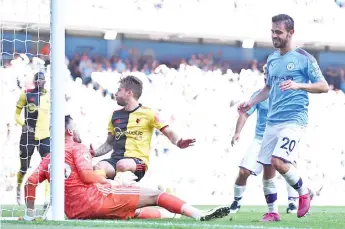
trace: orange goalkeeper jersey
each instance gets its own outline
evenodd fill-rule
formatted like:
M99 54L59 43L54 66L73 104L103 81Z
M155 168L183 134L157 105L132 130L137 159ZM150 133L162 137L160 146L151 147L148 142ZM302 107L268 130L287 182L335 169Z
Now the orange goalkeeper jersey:
M106 198L110 193L111 184L86 184L82 182L79 173L86 170L93 170L91 156L88 149L84 145L71 141L66 141L65 144L65 214L70 219L85 219L89 218L101 209ZM35 187L40 183L47 179L50 180L50 154L48 154L41 162L39 166L28 179L28 183L30 184L26 190L26 198L35 198Z
M142 160L148 166L149 161L151 146L151 141L154 129L162 130L164 128L168 125L161 120L160 119L158 113L155 113L152 109L145 107L140 104L135 110L131 111L127 111L123 109L114 111L110 119L108 126L108 133L109 133L115 136L115 142L113 152L111 157L114 158L121 159L124 157L129 157L138 158Z

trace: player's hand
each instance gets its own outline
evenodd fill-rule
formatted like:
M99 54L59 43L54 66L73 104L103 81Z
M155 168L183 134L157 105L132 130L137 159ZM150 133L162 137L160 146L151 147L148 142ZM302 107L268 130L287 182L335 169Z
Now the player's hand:
M283 81L280 85L280 89L283 91L290 90L299 90L299 84L295 82L290 80L285 80L287 81Z
M235 134L232 139L231 144L233 146L235 145L235 141L236 142L239 140L240 136L240 134Z
M113 182L112 180L111 184L114 186L118 186L120 185L129 186L133 185L137 183L136 181L138 178L134 173L130 171L125 171L127 172L118 172L115 177Z
M247 102L243 102L238 105L238 111L239 115L241 115L245 113L251 109L252 105L252 103L251 105L249 101Z
M176 146L180 148L180 149L184 149L188 147L193 146L196 141L196 139L184 139L186 140L180 139L181 140L177 141Z
M93 147L91 143L90 146L89 151L92 157L95 157L96 156L96 152Z

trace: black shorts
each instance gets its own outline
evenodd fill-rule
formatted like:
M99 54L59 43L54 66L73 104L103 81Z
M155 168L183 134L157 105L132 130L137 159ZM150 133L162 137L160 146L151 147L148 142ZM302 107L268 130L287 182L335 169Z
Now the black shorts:
M135 161L136 165L136 170L134 174L138 177L137 181L140 181L144 176L146 172L146 165L141 159L130 157L117 158L111 157L112 158L101 160L108 162L115 170L116 172L116 166L117 162L123 159L133 159Z
M50 139L49 137L41 140L35 140L35 136L34 133L22 133L20 140L20 146L19 144L20 150L21 170L21 171L26 172L26 171L30 166L30 164L31 158L34 152L34 149L37 148L37 150L40 154L41 158L43 158L48 154L50 153Z

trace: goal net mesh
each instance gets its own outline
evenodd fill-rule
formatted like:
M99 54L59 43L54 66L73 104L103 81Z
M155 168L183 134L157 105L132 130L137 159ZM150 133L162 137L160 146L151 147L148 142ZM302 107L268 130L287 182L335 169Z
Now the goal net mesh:
M0 0L0 101L1 110L0 125L0 201L1 215L2 219L11 218L18 218L18 216L23 216L25 210L24 189L25 182L41 161L41 157L38 151L38 147L41 141L31 142L26 138L25 144L20 146L22 137L29 137L22 135L22 126L15 120L20 119L25 123L25 117L33 117L27 113L40 112L39 102L33 106L31 101L27 101L27 97L19 118L16 115L17 104L21 94L27 90L33 89L35 85L34 78L35 73L40 72L44 73L46 78L45 90L49 91L49 84L50 80L49 76L50 50L50 32L49 28L50 14L50 0ZM42 214L43 205L49 202L49 191L44 184L39 185L36 194L36 206L38 215ZM17 190L18 184L18 171L25 175L19 191ZM30 151L34 146L34 151L31 157L27 154L20 151ZM27 167L27 172L20 170L24 167ZM34 122L38 120L31 120Z

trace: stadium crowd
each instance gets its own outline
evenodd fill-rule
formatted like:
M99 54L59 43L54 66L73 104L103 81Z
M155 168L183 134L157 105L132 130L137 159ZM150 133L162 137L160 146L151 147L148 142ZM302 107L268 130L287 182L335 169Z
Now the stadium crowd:
M144 84L144 90L141 102L145 105L161 111L164 118L180 133L188 137L194 137L198 140L195 146L182 152L172 145L157 131L152 146L152 162L147 179L143 179L149 186L160 184L175 188L178 194L189 202L203 204L230 203L233 195L233 182L237 174L239 162L245 152L247 146L254 136L255 118L250 118L238 145L231 147L230 143L238 116L236 107L237 103L246 99L256 90L263 86L263 77L260 67L265 63L244 63L233 70L230 62L226 62L219 58L221 53L214 55L196 55L187 60L172 60L158 63L152 52L142 56L134 50L123 50L118 51L110 60L99 57L90 57L85 54L66 61L66 70L60 74L66 81L66 112L74 117L86 145L91 143L96 146L102 144L107 134L107 122L112 111L118 107L111 94L117 91L117 82L121 76L131 74L140 78ZM310 123L300 148L299 166L312 187L317 191L323 187L320 197L315 200L314 204L345 204L337 199L331 200L331 196L343 195L345 191L345 182L342 182L345 172L345 148L343 144L341 131L345 128L345 97L343 91L332 91L323 95L310 95ZM23 54L1 67L1 97L14 99L1 100L6 119L2 119L2 127L9 126L2 129L1 137L3 146L1 173L8 178L8 191L6 201L12 201L15 196L10 187L17 168L20 128L16 127L14 119L15 104L22 88L29 87L34 71L47 69L46 74L49 75L49 66L37 57L30 61ZM244 204L263 204L261 179L250 178L254 180L248 186L248 194L244 200ZM38 155L31 166L35 168L39 161ZM285 185L280 186L283 194ZM195 195L196 190L200 195ZM281 198L282 202L287 198Z
M83 83L87 85L93 81L92 78L97 78L97 81L101 80L94 72L121 73L140 72L148 76L156 70L160 65L164 65L170 68L179 69L181 65L186 65L195 66L205 71L211 71L220 70L222 74L225 74L229 68L236 73L240 73L242 69L249 69L255 72L262 72L263 61L259 62L257 60L245 61L228 60L224 59L222 51L220 50L215 53L206 53L208 54L198 53L191 55L189 59L183 58L168 58L161 60L156 60L154 50L148 49L142 53L135 48L131 49L124 47L122 47L115 51L113 56L110 59L96 55L90 56L86 53L78 54L77 52L68 62L68 67L74 80L75 78L81 78ZM324 71L325 78L334 90L341 90L345 93L345 69L338 66L328 66ZM98 87L97 82L95 82L96 89ZM102 74L104 79L106 74Z

